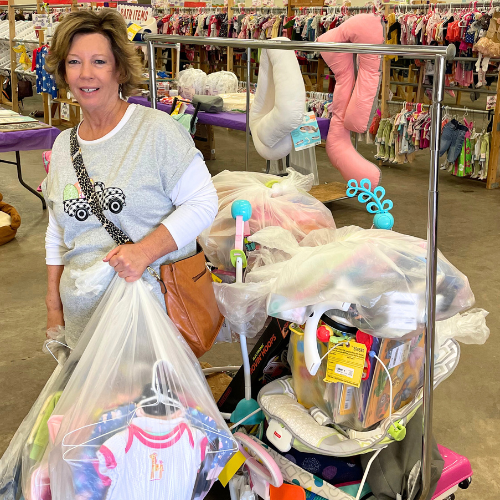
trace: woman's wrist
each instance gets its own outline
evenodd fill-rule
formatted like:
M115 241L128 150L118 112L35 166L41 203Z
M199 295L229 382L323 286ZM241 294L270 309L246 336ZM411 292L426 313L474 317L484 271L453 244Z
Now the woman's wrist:
M47 295L45 301L47 309L47 311L52 312L56 312L63 311L63 307L62 302L60 298L60 296L55 296Z

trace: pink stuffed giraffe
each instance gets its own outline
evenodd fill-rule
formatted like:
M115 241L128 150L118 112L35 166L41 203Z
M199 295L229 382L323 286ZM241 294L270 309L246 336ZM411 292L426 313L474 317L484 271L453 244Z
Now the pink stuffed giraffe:
M326 150L331 162L340 172L345 180L356 179L358 182L365 178L369 179L374 187L379 184L381 173L378 167L364 158L355 150L350 138L350 131L363 132L367 129L379 88L381 75L380 70L380 56L362 54L358 55L359 66L357 79L355 81L353 54L349 53L339 53L325 52L320 54L335 75L336 83L331 107L332 115L326 143ZM338 27L327 32L318 38L318 42L378 44L383 44L385 38L381 18L372 14L359 14L349 19Z

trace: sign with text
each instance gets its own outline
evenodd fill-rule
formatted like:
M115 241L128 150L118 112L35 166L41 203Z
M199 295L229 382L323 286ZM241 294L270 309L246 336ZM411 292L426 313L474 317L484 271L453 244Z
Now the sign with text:
M143 23L149 18L153 17L153 11L151 7L145 7L137 5L123 4L118 4L118 11L125 19L125 20L137 23Z

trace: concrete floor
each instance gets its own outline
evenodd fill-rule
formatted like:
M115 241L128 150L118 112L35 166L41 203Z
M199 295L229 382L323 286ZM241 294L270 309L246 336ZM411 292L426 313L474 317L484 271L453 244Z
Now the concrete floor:
M440 386L435 393L434 428L438 442L468 457L474 470L474 480L469 490L458 492L457 499L497 500L500 492L500 431L500 386L498 382L500 355L500 317L496 309L499 302L500 269L497 256L500 243L500 191L487 191L483 183L454 177L444 171L440 174L439 247L447 258L468 276L476 298L476 305L490 311L487 321L491 331L491 337L485 346L462 346L461 362L452 377ZM0 457L55 366L54 359L41 352L46 317L44 300L46 284L44 253L44 235L47 223L47 213L42 210L41 202L17 183L15 166L0 164L0 189L5 201L16 207L22 218L22 224L14 241L0 247L0 341L2 354L0 358ZM419 153L414 163L383 168L382 183L394 204L395 230L422 238L426 237L428 169L428 152ZM245 136L240 132L216 129L216 160L208 163L213 174L225 169L243 171ZM365 227L371 226L371 217L357 201L345 200L330 205L338 227L353 224ZM45 176L40 151L21 152L24 179L35 188ZM215 365L240 362L239 345L217 344L204 359ZM338 172L329 165L324 149L316 148L321 182L342 181ZM251 170L262 170L266 165L251 146ZM374 147L360 144L360 152L368 158L373 158ZM0 154L0 159L14 160L14 153Z

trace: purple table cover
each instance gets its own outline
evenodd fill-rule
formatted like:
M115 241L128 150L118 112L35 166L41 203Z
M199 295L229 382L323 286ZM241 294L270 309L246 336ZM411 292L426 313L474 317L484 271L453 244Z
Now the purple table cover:
M244 113L231 112L209 113L200 111L198 114L198 123L229 128L231 129L245 131L246 129L246 114ZM318 123L320 130L322 139L326 139L329 127L330 120L323 118L317 118ZM150 107L150 101L143 97L129 97L128 102ZM170 113L171 105L158 103L158 109L165 112ZM186 111L189 114L193 114L194 110L193 106L189 105Z
M54 127L40 129L16 131L12 132L4 132L0 133L0 153L16 151L23 151L43 149L48 150L52 149L53 144L60 131L60 130Z

